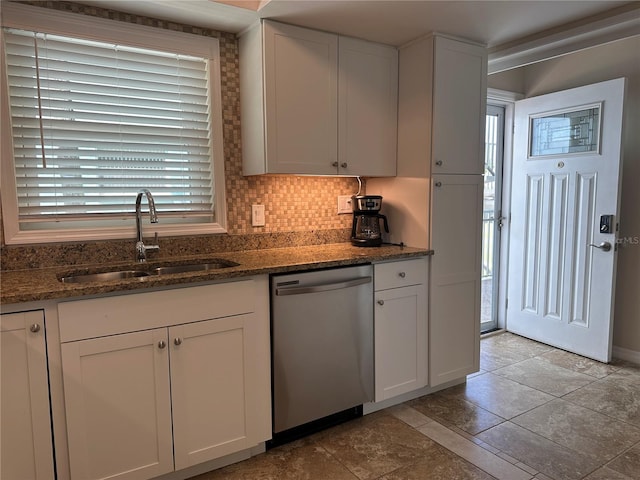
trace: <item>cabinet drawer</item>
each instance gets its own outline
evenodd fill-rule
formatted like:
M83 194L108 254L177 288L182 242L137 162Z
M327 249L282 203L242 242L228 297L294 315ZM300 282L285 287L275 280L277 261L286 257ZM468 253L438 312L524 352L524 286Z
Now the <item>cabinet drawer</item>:
M128 332L136 331L255 312L256 285L252 280L233 282L159 291L64 302L58 305L59 324L61 341L65 342Z
M376 264L374 266L374 283L376 291L426 283L427 271L427 258L416 259Z

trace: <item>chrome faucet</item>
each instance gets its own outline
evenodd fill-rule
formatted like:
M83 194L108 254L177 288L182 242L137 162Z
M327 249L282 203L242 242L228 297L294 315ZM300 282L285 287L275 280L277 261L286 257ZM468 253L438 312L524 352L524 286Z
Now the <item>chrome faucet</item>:
M136 258L138 262L146 262L146 253L148 250L155 251L159 251L159 245L145 245L143 241L141 213L141 208L142 194L146 195L149 207L150 221L152 223L158 223L158 219L156 211L155 204L152 194L148 189L142 189L137 193L136 204L136 225L137 231L136 254ZM157 232L156 231L155 238L156 244L158 237Z

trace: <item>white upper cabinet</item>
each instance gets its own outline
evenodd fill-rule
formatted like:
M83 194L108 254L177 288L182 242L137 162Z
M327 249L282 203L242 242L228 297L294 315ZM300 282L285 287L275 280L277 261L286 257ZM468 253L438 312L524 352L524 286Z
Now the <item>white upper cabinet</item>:
M395 48L266 20L240 37L240 79L243 167L243 175L274 173L285 174L395 176L397 124L397 52Z
M339 173L350 175L385 176L395 176L396 171L398 74L398 53L396 48L347 37L339 37L339 74L338 105L339 109L338 126L338 149Z
M264 104L266 168L271 173L319 174L336 173L337 149L336 124L337 120L338 50L338 37L334 35L307 29L264 22L264 82L265 100Z
M435 174L482 174L484 162L484 129L486 104L487 62L486 49L479 45L435 35L422 38L400 49L400 71L398 141L398 176L415 177L428 177Z

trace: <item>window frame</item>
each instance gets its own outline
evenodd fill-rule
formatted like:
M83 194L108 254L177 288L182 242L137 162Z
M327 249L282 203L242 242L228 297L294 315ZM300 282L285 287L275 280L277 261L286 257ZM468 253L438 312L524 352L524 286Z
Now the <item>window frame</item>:
M219 42L217 38L201 36L93 17L7 2L3 4L2 27L6 27L108 42L117 42L137 47L160 50L208 58L210 62L212 159L212 172L214 179L214 223L163 223L160 215L160 223L150 225L144 221L143 226L147 236L156 232L161 236L176 236L221 233L226 233L225 172ZM8 89L6 80L4 42L1 42L0 100L2 135L0 193L5 244L25 244L135 238L135 221L133 216L121 219L122 226L100 226L98 221L87 221L84 228L71 228L28 230L20 230L18 210ZM135 192L132 192L132 213L135 208Z

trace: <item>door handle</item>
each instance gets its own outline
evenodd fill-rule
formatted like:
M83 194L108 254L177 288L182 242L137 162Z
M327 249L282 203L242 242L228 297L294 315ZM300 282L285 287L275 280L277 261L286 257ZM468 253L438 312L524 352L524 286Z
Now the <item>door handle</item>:
M588 246L594 247L602 250L605 252L606 252L610 251L612 247L611 243L607 242L603 242L598 245L594 244L589 244Z

